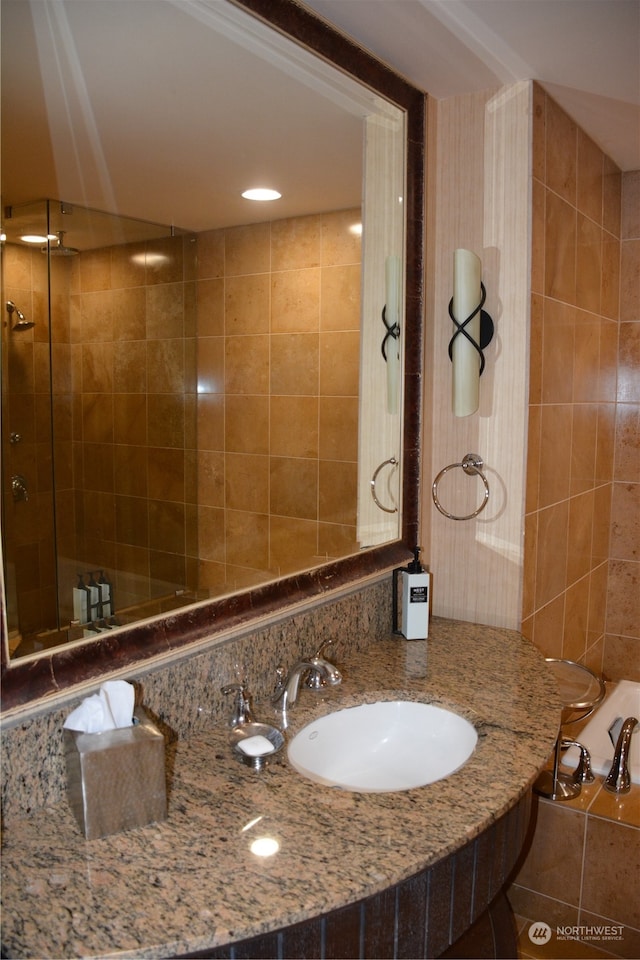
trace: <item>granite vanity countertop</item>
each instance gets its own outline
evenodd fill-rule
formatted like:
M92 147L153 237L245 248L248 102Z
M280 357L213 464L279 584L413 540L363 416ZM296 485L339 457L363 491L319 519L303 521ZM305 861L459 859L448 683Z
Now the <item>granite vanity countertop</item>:
M168 820L98 840L85 841L65 801L6 825L2 863L3 949L10 958L133 957L168 957L248 938L311 918L379 892L428 867L474 838L515 804L529 788L552 750L559 724L560 702L554 679L536 648L513 631L435 618L429 641L382 640L341 666L344 683L326 694L303 690L290 715L289 735L321 713L367 700L405 698L432 702L455 710L475 724L480 738L475 752L463 768L443 781L403 793L357 794L319 785L302 778L287 764L286 747L259 773L232 757L228 729L212 729L195 739L170 745L166 751L169 774ZM264 836L278 842L276 855L261 858L250 851L251 843ZM257 720L267 720L266 706L256 705Z

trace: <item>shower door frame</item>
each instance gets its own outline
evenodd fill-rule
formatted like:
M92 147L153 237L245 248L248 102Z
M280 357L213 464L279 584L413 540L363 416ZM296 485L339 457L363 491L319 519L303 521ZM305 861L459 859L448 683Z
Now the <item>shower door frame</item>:
M48 246L46 239L30 247L11 242L10 230L12 218L10 214L5 221L8 237L2 246L1 280L3 313L2 336L2 395L0 400L2 428L2 523L6 553L3 558L7 590L7 614L10 650L15 653L26 635L43 635L32 649L37 651L46 648L49 631L53 643L58 642L57 632L59 621L55 488L53 393L51 352L51 274L49 257L44 258L40 246ZM49 200L26 204L21 210L22 228L46 238L49 233ZM33 326L16 330L6 305L11 299ZM20 582L29 576L33 578L32 589L19 588Z

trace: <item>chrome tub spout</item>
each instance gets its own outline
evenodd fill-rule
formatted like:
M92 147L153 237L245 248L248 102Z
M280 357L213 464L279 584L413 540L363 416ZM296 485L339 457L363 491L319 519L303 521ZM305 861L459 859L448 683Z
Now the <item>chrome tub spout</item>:
M631 738L638 724L638 720L634 717L629 717L623 722L618 736L611 768L604 782L604 788L608 791L615 794L624 794L629 792L631 780L629 766L629 758Z

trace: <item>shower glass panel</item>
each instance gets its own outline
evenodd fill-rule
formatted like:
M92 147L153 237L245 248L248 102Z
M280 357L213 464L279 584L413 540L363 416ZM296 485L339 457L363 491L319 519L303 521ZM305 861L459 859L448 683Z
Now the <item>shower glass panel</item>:
M6 209L3 226L6 238L2 245L2 459L4 554L11 656L23 656L84 635L176 605L176 594L195 598L197 543L195 492L195 243L192 237L169 228L48 200Z

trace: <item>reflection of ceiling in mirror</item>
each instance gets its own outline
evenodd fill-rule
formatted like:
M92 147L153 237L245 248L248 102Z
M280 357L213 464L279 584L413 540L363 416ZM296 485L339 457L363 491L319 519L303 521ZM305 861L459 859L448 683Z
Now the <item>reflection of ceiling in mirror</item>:
M362 121L369 92L346 107L317 83L314 88L296 78L211 26L221 1L109 0L2 0L2 191L4 203L17 204L48 197L195 230L349 207L360 203L362 178ZM240 198L243 189L257 185L278 187L284 197L276 204L253 204ZM222 9L236 10L224 2Z

